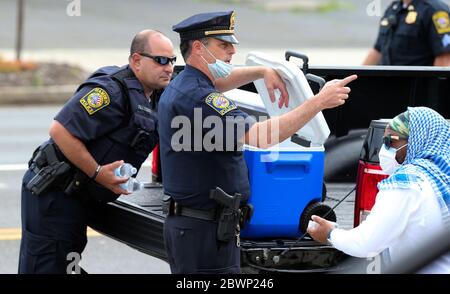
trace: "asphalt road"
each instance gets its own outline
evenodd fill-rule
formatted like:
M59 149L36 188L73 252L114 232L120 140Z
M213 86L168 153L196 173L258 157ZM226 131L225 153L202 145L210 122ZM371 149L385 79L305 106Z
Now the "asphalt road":
M21 180L26 164L34 149L48 137L48 129L53 117L61 106L47 106L43 107L0 107L0 193L1 197L0 214L0 274L11 273L16 273L20 241L20 194ZM123 244L90 231L88 244L83 255L83 259L80 264L88 273L170 273L169 268L166 263L139 252ZM138 177L142 180L148 180L151 171L148 166L142 169Z
M237 3L250 1L186 0L138 0L118 1L98 0L94 1L80 0L80 16L68 16L66 10L71 1L51 0L41 0L37 1L26 1L24 33L24 49L61 48L128 48L131 35L145 28L153 28L163 31L178 45L178 35L170 30L173 25L195 13L213 11L236 10L236 33L243 47L268 48L337 47L369 47L373 45L378 28L379 16L370 16L366 13L368 4L373 3L374 0L345 0L321 1L331 3L344 3L344 8L325 12L300 12L294 6L280 11L273 11L266 9L259 3L253 5ZM0 7L0 48L14 48L16 0L1 0ZM276 6L280 6L296 2L285 0L265 0ZM382 12L391 0L375 0L379 5Z

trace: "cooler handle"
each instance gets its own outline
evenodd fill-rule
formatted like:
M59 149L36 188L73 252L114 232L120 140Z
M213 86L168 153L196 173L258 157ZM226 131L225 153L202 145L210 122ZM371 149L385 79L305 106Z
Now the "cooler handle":
M264 162L268 171L272 173L275 168L283 166L303 166L306 173L309 173L311 165L312 157L314 157L310 154L290 154L275 152L271 152L273 153L261 155L261 162Z

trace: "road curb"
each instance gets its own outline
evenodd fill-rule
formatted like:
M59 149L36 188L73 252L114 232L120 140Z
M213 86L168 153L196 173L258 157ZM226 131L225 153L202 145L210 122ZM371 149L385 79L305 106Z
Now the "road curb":
M32 86L0 87L0 105L14 105L59 104L64 104L73 94L79 85L60 85L58 86Z

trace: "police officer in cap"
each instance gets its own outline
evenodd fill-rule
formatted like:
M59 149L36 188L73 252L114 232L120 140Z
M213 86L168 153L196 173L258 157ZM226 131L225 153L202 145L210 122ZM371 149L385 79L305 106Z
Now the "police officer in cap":
M65 273L78 272L79 268L67 266L75 257L67 254L81 254L87 242L86 232L88 208L116 199L121 194L130 194L119 186L129 179L115 176L115 170L126 161L138 169L158 142L157 123L157 103L162 89L168 85L172 75L175 58L171 41L159 31L146 30L137 34L132 41L128 65L120 67L114 66L100 68L85 81L56 116L50 128L50 139L42 144L34 153L23 179L22 192L22 238L20 250L19 273Z
M379 32L374 48L371 50L363 63L365 65L400 65L423 66L450 66L450 27L449 8L447 4L440 0L402 0L392 2L385 12L381 20Z
M224 219L236 220L231 214L223 216L223 204L210 198L211 192L221 189L229 196L242 196L243 202L248 198L250 191L247 168L243 157L242 148L243 143L265 148L287 139L292 135L321 110L342 105L348 97L350 89L345 85L357 77L352 76L342 80L336 80L327 84L319 94L287 114L258 123L246 113L237 108L234 102L229 99L222 93L258 79L263 79L274 103L275 101L274 89L280 90L279 107L289 106L288 94L284 83L274 70L266 67L245 67L233 68L231 60L236 51L235 46L238 42L234 34L235 11L197 14L186 19L172 28L181 35L180 49L187 66L168 86L161 97L159 105L159 121L160 147L164 189L164 202L168 212L164 227L165 244L172 273L240 273L239 228L235 223L222 225ZM232 233L225 236L222 232L224 227L233 229Z

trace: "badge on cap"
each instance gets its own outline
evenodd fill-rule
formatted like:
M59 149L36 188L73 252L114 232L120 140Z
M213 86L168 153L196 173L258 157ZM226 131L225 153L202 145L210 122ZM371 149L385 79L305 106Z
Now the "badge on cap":
M439 34L444 34L450 32L450 21L449 14L445 11L439 11L435 13L432 18L435 25L436 29Z
M234 31L236 14L234 11L226 11L224 12L218 12L202 13L194 15L173 26L172 29L176 32L180 34L180 38L182 42L190 40L194 40L209 37L217 38L230 43L235 44L239 43L234 35Z
M233 11L230 17L230 26L229 28L230 30L234 30L235 22L235 12Z
M110 104L110 99L108 94L104 89L97 87L96 87L89 92L79 100L82 105L88 113L90 115L91 115Z
M408 24L414 24L416 22L418 14L416 11L409 11L405 19L405 22Z
M214 93L209 94L205 100L205 103L215 110L216 111L221 115L223 116L224 115L232 110L237 109L237 107L233 102L228 99L221 93L214 92Z

